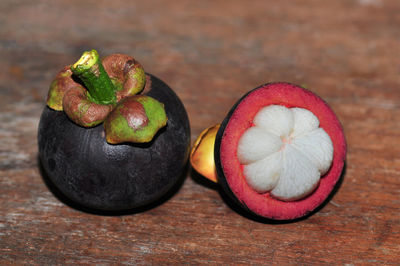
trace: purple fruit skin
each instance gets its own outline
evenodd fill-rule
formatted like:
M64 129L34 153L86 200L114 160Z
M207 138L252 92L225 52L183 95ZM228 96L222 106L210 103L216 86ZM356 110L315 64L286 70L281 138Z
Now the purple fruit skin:
M51 181L66 197L82 206L100 210L124 210L138 208L154 202L168 192L179 180L185 167L188 157L190 145L190 128L187 113L182 103L175 93L163 82L151 75L151 90L146 94L164 103L168 119L167 126L160 130L150 143L138 144L130 143L115 145L108 144L105 139L103 125L92 128L83 128L74 123L62 112L45 107L40 120L38 134L39 157L44 170Z

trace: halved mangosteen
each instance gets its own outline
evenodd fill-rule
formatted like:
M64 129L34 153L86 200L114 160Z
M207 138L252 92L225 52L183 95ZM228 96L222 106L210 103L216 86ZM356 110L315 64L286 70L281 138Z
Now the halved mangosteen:
M208 129L209 134L202 134L197 141L191 152L191 162L194 168L207 177L212 180L213 176L199 166L207 162L206 157L214 156L217 180L224 190L238 205L255 215L270 219L283 220L290 220L302 217L313 211L327 199L341 176L346 154L346 143L342 127L337 117L328 105L319 97L310 91L295 85L287 83L271 83L259 87L249 92L238 101L229 112L216 133L212 129ZM198 154L196 150L206 150L199 146L215 137L214 154Z
M51 182L68 198L79 205L97 210L116 211L138 208L154 202L167 193L180 180L189 154L190 136L189 120L184 106L174 91L161 80L150 74L146 74L140 64L130 56L118 54L110 55L99 61L97 51L86 52L77 63L66 67L57 75L50 88L48 99L40 120L38 134L39 155L43 168ZM84 74L80 74L77 69L81 68Z

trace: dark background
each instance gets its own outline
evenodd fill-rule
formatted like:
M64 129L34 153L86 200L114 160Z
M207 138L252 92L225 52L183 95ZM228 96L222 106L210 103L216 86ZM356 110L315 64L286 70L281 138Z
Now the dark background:
M392 264L399 263L400 237L400 2L396 0L284 1L185 1L181 0L167 1L27 1L1 0L0 5L0 264L144 264L210 263L215 264ZM224 201L216 187L205 183L189 168L182 187L162 204L140 213L118 216L103 216L77 210L55 196L44 183L37 159L37 126L50 82L61 68L76 61L83 51L94 48L104 55L118 52L131 55L141 62L147 72L153 73L172 87L186 106L191 123L192 142L204 128L222 121L229 109L245 92L266 82L285 81L305 86L324 98L336 113L343 124L348 144L347 164L342 184L329 203L308 218L292 223L263 223L243 215Z

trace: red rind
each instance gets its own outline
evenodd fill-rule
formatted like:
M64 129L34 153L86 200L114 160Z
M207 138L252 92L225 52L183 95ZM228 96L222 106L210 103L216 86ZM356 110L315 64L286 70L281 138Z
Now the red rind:
M230 190L240 203L246 207L252 212L260 216L267 218L281 220L286 220L295 219L303 216L312 211L324 202L331 192L339 179L343 168L346 152L346 143L342 127L337 117L331 109L320 97L305 89L288 83L271 83L260 87L250 92L238 102L230 113L225 127L221 127L223 134L217 134L222 138L215 141L220 141L219 147L221 149L215 153L219 155L220 165L224 176L219 175L219 179L223 179L222 183L226 182ZM333 143L334 150L333 161L330 170L321 178L320 183L314 192L304 199L292 202L285 202L273 198L268 194L260 194L255 191L247 184L243 175L242 167L237 158L237 149L239 140L241 136L252 124L253 118L261 108L273 104L283 105L287 107L298 107L307 109L317 116L320 122L320 127L322 127L330 137Z

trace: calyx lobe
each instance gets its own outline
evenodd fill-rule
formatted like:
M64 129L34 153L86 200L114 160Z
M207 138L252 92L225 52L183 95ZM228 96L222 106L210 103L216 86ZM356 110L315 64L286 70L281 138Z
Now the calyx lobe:
M160 128L164 127L166 124L168 119L164 109L163 104L148 96L142 95L136 95L124 98L105 120L104 125L107 142L115 144L125 142L131 142L142 143L151 141Z

